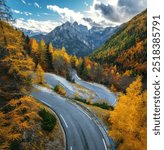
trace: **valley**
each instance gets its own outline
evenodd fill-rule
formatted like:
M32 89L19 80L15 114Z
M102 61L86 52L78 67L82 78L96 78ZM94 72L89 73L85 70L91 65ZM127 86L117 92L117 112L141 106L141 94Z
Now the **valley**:
M51 42L55 49L60 49L64 46L66 49L68 54L73 55L75 55L79 57L83 57L86 56L94 51L94 49L98 48L101 45L118 30L119 27L110 27L104 28L98 27L94 27L90 29L89 29L85 26L81 25L76 22L73 23L67 22L57 27L49 33L45 35L41 34L42 35L36 35L31 37L35 38L38 42L42 39L44 39L46 43L50 43Z
M34 90L31 95L38 100L52 109L58 116L61 122L65 132L66 136L67 149L70 149L72 146L72 149L98 149L96 150L102 149L106 150L106 148L108 149L112 149L113 143L107 138L108 136L106 132L99 129L102 125L96 123L94 120L93 116L90 116L90 114L74 103L73 103L66 97L62 97L55 93L51 90L44 87L38 86L34 87L38 90ZM54 75L52 80L51 78L51 83L55 84L56 80ZM62 85L67 91L67 83L62 83ZM49 81L48 77L46 77L47 79L45 80ZM71 94L70 92L67 93ZM57 81L60 82L60 80ZM83 120L83 122L80 121ZM58 76L57 79L59 78ZM97 141L96 143L94 142Z
M144 10L125 23L114 27L107 27L93 26L89 29L88 27L77 22L71 22L67 21L56 27L51 31L43 35L23 28L17 28L13 26L12 20L9 11L5 12L8 17L0 15L0 117L0 149L19 150L37 149L78 150L116 150L132 149L136 150L141 149L146 150L146 122L147 116L146 112L147 106L147 89L146 85L147 81L147 39L146 35L147 31L146 26L147 10ZM6 6L3 1L0 5ZM35 4L38 9L39 5Z

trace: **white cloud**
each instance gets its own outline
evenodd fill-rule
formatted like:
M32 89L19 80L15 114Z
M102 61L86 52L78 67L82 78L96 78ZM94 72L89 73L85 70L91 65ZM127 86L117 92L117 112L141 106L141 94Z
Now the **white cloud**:
M111 24L116 25L118 25L124 22L126 22L138 13L142 11L146 8L147 4L146 5L146 0L93 0L93 4L90 6L89 10L85 12L87 16L97 23L101 24L103 26L104 22L107 25L111 26Z
M56 5L48 5L47 8L59 14L63 22L70 21L68 22L72 22L76 21L80 24L82 24L88 27L89 28L94 25L102 26L103 27L120 25L121 24L128 21L129 20L138 13L145 9L146 7L146 0L93 0L93 2L91 6L89 6L87 11L83 12L75 12L75 11L65 7L63 8L60 7ZM84 4L87 6L89 5L84 0Z
M43 15L50 16L52 14L46 13L42 13Z
M41 8L39 4L36 2L34 2L34 6L38 8Z
M93 0L93 4L91 6L93 7L97 4L101 4L102 3L106 5L108 4L113 5L117 5L118 4L118 0Z
M22 11L12 9L12 12L18 14L29 16L33 14L29 12L24 11L26 12L20 12Z
M48 5L47 7L48 9L53 11L59 14L62 20L62 22L66 22L67 21L72 22L72 23L76 21L77 22L80 24L87 26L89 30L91 28L93 24L90 23L92 22L86 21L89 19L83 19L86 18L90 18L94 23L95 24L96 24L103 27L119 25L121 23L113 23L113 21L107 19L103 17L103 16L100 11L96 10L95 7L96 4L101 4L102 1L106 3L110 1L114 2L112 1L114 0L94 0L92 6L89 7L89 10L82 13L80 12L75 12L75 11L65 7L63 8L58 7L60 6L54 5Z
M50 20L44 21L39 21L30 19L28 20L24 20L20 18L16 20L15 26L20 28L24 28L28 30L31 30L35 32L44 32L48 33L56 27L67 21L71 22L72 23L76 21L77 22L86 26L90 29L93 25L105 27L118 25L129 20L132 17L138 12L139 12L146 8L146 0L93 0L93 2L91 6L87 6L86 0L84 3L88 8L88 11L82 12L77 12L66 7L62 8L56 5L47 5L47 9L51 10L56 13L61 17L61 22L54 21ZM22 12L18 10L11 10L15 13L25 15L27 16L32 15L30 12ZM34 2L33 5L37 8L41 8L38 3ZM25 1L26 0L21 0L23 4L30 4ZM44 13L43 11L42 15L46 15L47 16L52 14ZM39 13L38 16L40 16Z
M22 0L20 1L26 5L26 1L24 0Z
M32 15L32 13L28 12L24 12L25 15L28 16Z
M76 21L77 22L80 24L82 24L88 27L89 28L91 28L90 24L82 19L85 17L84 14L80 13L81 12L76 12L73 10L69 9L65 7L63 8L58 7L60 6L54 5L48 5L47 7L48 9L53 11L59 14L62 19L62 22L64 22L68 21L72 23Z
M29 30L31 30L35 32L42 32L47 33L54 29L56 27L62 24L63 23L58 22L50 21L52 20L43 21L39 21L30 19L28 20L24 20L23 18L19 18L19 20L18 18L14 24L14 26L16 26L18 28L23 28Z
M113 6L116 6L118 2L118 0L93 0L93 2L88 11L84 12L86 13L86 17L87 15L89 19L90 18L96 23L103 27L110 26L120 25L120 23L116 22L114 22L111 20L105 18L100 11L95 9L95 6L98 5L102 4L107 5L109 4Z
M24 14L18 10L16 10L12 9L12 12L18 14Z

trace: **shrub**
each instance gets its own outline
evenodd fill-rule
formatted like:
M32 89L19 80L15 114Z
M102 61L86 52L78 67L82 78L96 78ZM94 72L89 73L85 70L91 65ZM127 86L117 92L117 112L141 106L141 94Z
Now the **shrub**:
M42 118L42 120L41 124L42 122L41 126L43 130L49 131L49 132L53 130L53 129L56 124L56 120L55 116L50 113L44 109L40 109L40 111L38 113L41 118Z
M96 106L102 108L102 109L113 110L113 107L108 105L108 104L104 102L102 103L93 103L93 106Z
M27 107L26 109L25 107L21 109L21 113L24 114L28 113L27 112Z
M91 103L89 102L85 99L83 99L79 97L75 97L74 99L80 102L82 102L89 105Z
M65 96L66 95L66 91L65 90L62 86L58 85L56 85L54 89L54 91L61 95Z
M6 105L0 110L4 113L7 113L15 109L15 106L13 106L9 104L10 105Z
M28 116L24 116L24 117L21 121L23 122L31 120L30 119L30 117Z
M20 150L21 149L20 146L20 142L21 141L15 140L11 142L10 146L10 150Z

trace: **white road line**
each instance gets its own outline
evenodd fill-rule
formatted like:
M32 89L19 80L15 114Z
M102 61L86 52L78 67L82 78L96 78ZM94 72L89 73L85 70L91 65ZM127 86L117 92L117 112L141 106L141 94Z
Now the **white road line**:
M70 150L72 150L72 146L71 145Z
M114 106L116 104L117 98L115 98L115 99L111 106Z
M51 105L42 100L40 101L50 107L53 107Z
M46 102L42 102L45 103L47 106L52 107L51 105Z
M104 139L102 139L105 149L106 150L107 150L107 147Z
M77 75L76 73L76 75L77 79L80 80L81 80Z
M66 126L68 129L68 126L65 120L61 114L60 115Z
M86 112L82 111L91 121L92 119L91 118Z

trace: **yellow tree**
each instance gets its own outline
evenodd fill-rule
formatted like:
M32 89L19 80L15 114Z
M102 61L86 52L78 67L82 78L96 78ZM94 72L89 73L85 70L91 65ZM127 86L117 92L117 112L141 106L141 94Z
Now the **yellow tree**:
M46 45L43 39L39 42L38 51L39 49L39 62L44 69L48 68L47 67L46 53L47 50Z
M110 113L110 118L111 128L109 132L109 133L114 140L118 148L118 150L138 150L143 149L141 150L146 150L146 99L146 92L142 92L142 86L141 77L137 77L137 79L127 88L126 93L127 94L122 94L119 98L118 104L115 108L115 110Z
M29 45L30 49L31 53L30 51L31 56L33 59L36 65L37 63L38 65L38 58L39 60L38 56L39 58L38 47L38 42L34 39L30 39Z
M50 42L48 46L48 50L51 54L54 50L54 48L51 42Z
M53 64L54 72L57 74L59 74L65 77L66 77L68 72L69 72L71 62L71 58L70 57L67 53L64 47L60 50L57 50L53 51Z
M40 65L41 64L38 64L36 70L36 83L40 84L44 84L44 78L45 74L44 76L44 71Z
M76 56L71 56L71 67L76 68L77 68L78 64L79 64L78 59Z

